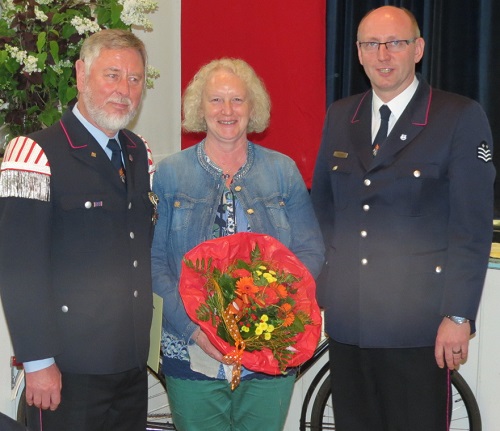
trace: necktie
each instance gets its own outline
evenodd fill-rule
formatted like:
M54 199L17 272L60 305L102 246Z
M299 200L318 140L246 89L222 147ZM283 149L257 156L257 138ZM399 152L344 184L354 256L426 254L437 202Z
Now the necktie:
M125 172L124 167L122 162L121 147L115 139L110 139L108 142L107 147L112 151L111 162L117 171L118 171L123 182L125 182Z
M111 161L114 167L118 170L122 167L122 163L121 148L117 141L114 139L110 139L108 142L107 146L112 152Z
M388 131L388 123L391 111L387 105L382 105L379 110L381 118L380 126L376 136L373 142L373 154L375 157L381 145L387 137Z

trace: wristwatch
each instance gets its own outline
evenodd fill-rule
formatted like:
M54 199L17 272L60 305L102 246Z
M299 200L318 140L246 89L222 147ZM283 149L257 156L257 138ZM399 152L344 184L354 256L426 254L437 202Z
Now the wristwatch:
M449 319L455 323L455 324L460 325L469 321L469 319L463 317L447 315L445 317Z

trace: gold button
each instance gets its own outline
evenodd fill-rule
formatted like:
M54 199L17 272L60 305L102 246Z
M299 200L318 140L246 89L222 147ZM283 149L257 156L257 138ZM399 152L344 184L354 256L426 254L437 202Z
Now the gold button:
M421 172L419 170L415 170L413 173L414 177L419 178L421 176Z
M254 210L250 208L249 210L248 208L247 212L246 210L247 214L253 214L254 212Z
M240 190L241 192L242 187L240 186L236 186L235 189L235 191L239 192Z
M333 166L332 169L334 171L336 171L338 168L337 164L336 166Z
M180 208L181 204L180 201L175 201L174 203L174 207L176 208Z

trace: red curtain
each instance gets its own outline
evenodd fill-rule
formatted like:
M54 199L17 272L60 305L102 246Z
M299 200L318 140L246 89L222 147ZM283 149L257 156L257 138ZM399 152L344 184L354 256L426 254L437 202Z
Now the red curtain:
M248 136L254 142L289 155L297 163L306 183L310 188L315 160L320 141L326 103L325 98L325 36L326 2L317 0L182 0L181 19L181 84L183 90L200 67L215 58L226 57L242 58L252 66L263 80L271 97L272 106L270 127L263 133ZM182 148L190 147L204 136L182 133Z

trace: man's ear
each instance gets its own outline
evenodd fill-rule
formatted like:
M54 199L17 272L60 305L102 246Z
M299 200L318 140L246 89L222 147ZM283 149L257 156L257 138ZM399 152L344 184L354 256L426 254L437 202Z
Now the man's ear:
M424 52L425 44L424 38L420 37L415 40L415 53L414 57L415 63L416 64L420 61L423 56Z
M80 92L84 89L86 77L85 64L82 60L78 59L75 64L76 75L77 87L78 91Z
M356 42L357 51L359 62L362 66L363 65L361 49L358 43Z

